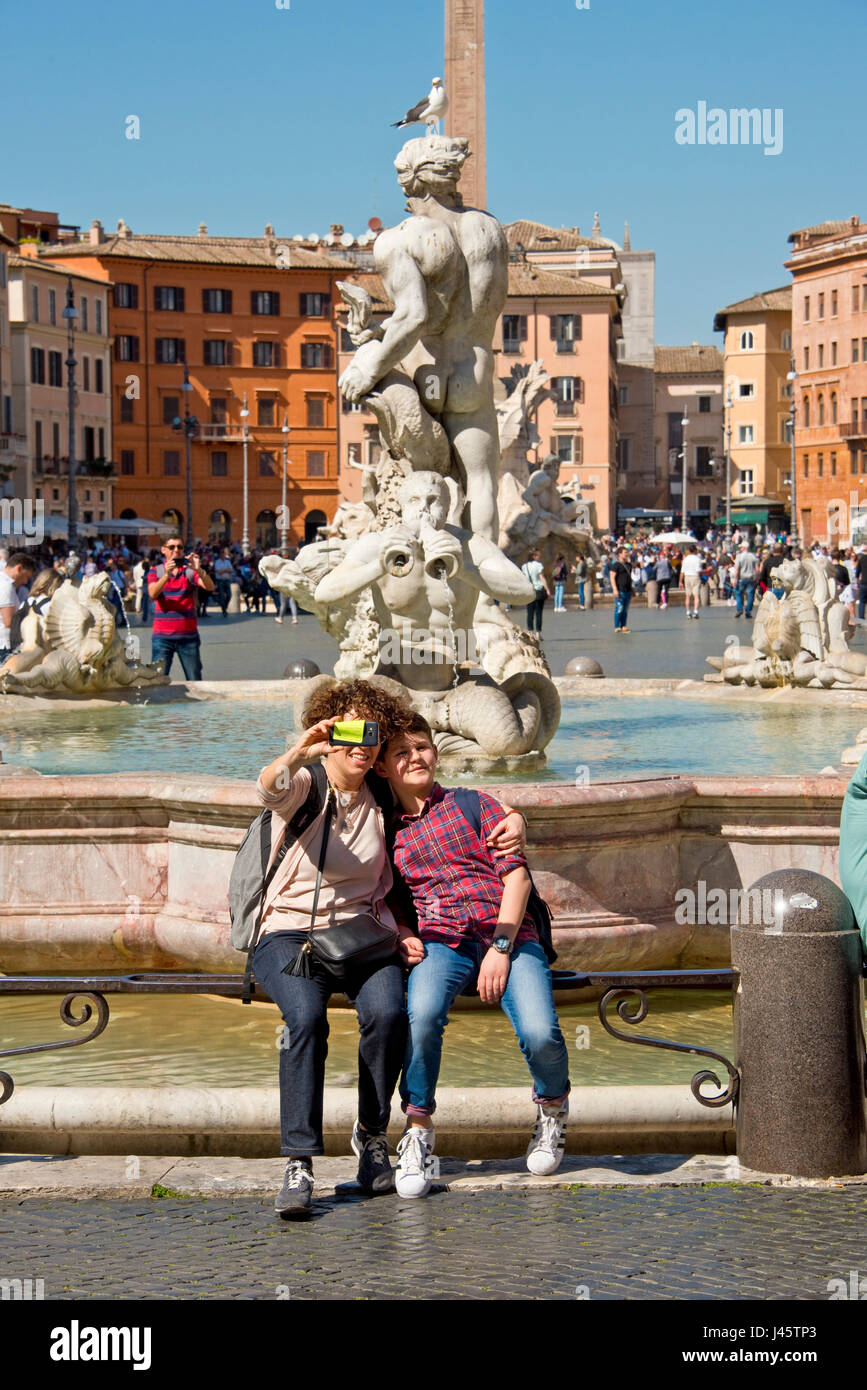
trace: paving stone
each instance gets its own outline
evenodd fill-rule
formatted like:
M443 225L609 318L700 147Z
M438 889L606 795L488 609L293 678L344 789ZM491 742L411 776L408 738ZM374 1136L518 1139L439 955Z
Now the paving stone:
M813 1189L660 1187L533 1191L444 1192L410 1204L392 1196L374 1199L334 1196L316 1199L314 1219L304 1224L277 1222L267 1200L250 1196L139 1200L0 1199L0 1277L43 1278L48 1299L256 1299L573 1300L580 1285L589 1287L590 1299L803 1300L827 1298L828 1280L865 1266L863 1230L867 1213L867 1184L835 1192Z

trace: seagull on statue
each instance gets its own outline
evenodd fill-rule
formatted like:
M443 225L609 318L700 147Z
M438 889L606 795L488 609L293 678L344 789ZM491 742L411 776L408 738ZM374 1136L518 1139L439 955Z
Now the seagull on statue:
M403 119L392 124L396 129L417 123L427 124L428 134L439 134L440 121L448 109L448 99L441 79L437 76L433 81L430 94L407 112Z

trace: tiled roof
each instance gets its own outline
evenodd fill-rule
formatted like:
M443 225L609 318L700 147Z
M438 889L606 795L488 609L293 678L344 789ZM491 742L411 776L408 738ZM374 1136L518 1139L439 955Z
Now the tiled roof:
M343 274L340 279L363 288L368 292L373 302L373 313L391 312L394 307L385 289L381 276L372 272L360 272ZM344 301L337 299L337 306L339 310L342 306Z
M746 299L734 303L717 312L714 318L714 332L726 332L727 320L729 316L742 313L757 314L763 312L779 311L791 313L792 307L792 288L790 284L783 287L765 292L760 292Z
M529 297L543 296L598 297L609 298L616 292L607 286L583 279L577 271L562 267L549 271L538 264L509 263L509 295Z
M851 218L843 220L830 221L794 231L787 240L792 244L796 241L821 240L841 235L851 231L861 225L858 218Z
M578 272L565 268L550 272L537 265L517 264L509 264L509 295L515 297L611 297L615 292L605 286L582 279ZM380 275L373 273L362 272L339 277L365 288L373 300L373 312L390 312L393 308Z
M71 275L76 279L85 280L98 285L106 289L110 288L107 281L86 271L55 265L41 257L22 256L12 253L8 258L9 269L22 268L37 269L66 278Z
M528 252L575 250L579 248L588 247L610 248L610 241L581 236L576 228L553 228L537 222L525 220L520 220L504 225L504 230L510 250L520 250L518 243Z
M792 288L790 284L783 287L766 292L761 292L741 301L729 305L719 311L719 315L747 312L755 310L791 310L792 304Z
M657 373L674 374L722 373L724 362L722 354L716 346L695 344L687 347L655 347L654 368Z
M283 248L282 268L316 269L325 270L346 268L346 263L276 237L272 239L199 236L169 236L146 234L113 235L96 244L85 242L51 244L42 249L44 254L53 258L82 257L104 257L153 261L247 267L275 268L277 248Z

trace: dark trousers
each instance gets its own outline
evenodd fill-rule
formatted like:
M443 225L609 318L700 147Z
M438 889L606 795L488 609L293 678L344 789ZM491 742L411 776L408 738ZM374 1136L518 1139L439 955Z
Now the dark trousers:
M527 630L531 632L536 631L541 632L542 628L542 612L546 599L547 595L544 589L540 590L536 589L536 598L527 605Z
M328 1034L327 1007L331 994L343 991L356 1009L360 1027L358 1105L358 1120L369 1133L379 1134L387 1131L392 1096L402 1067L407 1032L403 969L398 960L361 967L340 982L318 964L312 964L310 979L285 973L285 967L292 965L307 937L304 932L279 932L265 935L254 950L253 975L280 1010L286 1026L281 1041L279 1070L282 1156L310 1156L323 1154L323 1107Z
M231 585L229 580L219 578L216 582L216 594L218 603L224 616L226 615L228 606L231 598Z
M867 605L867 585L859 583L858 588L858 600L857 615L859 619L863 619L865 615L865 605Z
M192 681L202 680L202 667L200 651L200 638L196 635L180 637L171 637L154 634L152 638L151 658L152 662L163 661L163 673L168 676L176 653L179 657L186 679Z

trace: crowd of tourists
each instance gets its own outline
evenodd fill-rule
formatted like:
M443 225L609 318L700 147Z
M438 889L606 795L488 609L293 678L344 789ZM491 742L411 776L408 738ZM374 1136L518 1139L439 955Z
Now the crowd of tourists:
M835 579L840 597L854 617L863 618L867 599L867 547L838 547L817 542L807 549L796 547L785 533L750 534L735 529L730 538L712 531L703 540L689 539L675 543L644 537L606 536L598 543L599 559L579 557L573 561L559 553L547 568L536 550L521 569L534 588L534 598L527 606L526 630L541 632L543 609L548 599L554 598L553 613L567 613L566 595L573 597L576 611L585 611L595 599L608 594L614 598L614 632L628 634L627 617L631 598L651 592L656 608L667 609L672 588L684 590L686 618L698 620L701 602L724 603L735 609L735 618L752 618L754 606L771 587L782 598L783 588L772 585L771 571L787 558L809 555L823 563Z
M135 550L123 539L111 545L98 540L75 548L75 568L70 563L70 549L64 541L50 540L21 551L0 548L0 665L20 646L20 622L37 598L45 610L55 589L72 572L80 578L105 572L110 581L106 596L115 609L118 628L153 625L152 661L163 660L165 674L169 674L174 655L179 657L187 679L202 679L198 622L210 618L212 605L227 619L236 592L238 612L267 614L270 601L275 621L282 624L287 612L295 625L299 616L294 598L275 592L259 570L259 560L266 554L278 553L293 559L297 550L254 549L245 555L239 545L212 545L197 541L188 551L179 532L168 537L160 549Z

